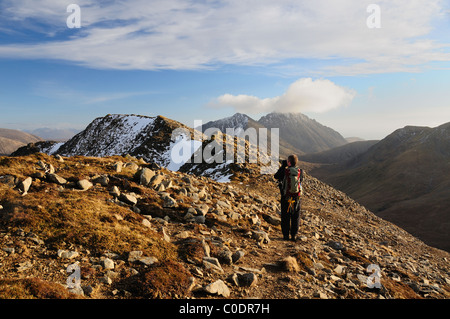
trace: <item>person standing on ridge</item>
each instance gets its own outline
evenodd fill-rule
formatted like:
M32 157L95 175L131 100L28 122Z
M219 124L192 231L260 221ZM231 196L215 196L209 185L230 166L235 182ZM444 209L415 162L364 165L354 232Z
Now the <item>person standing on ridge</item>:
M290 155L286 161L283 161L281 166L274 176L279 183L281 194L281 227L284 240L289 240L289 235L291 236L291 240L295 242L300 223L300 208L301 210L300 196L302 192L303 170L298 167L298 159L296 155Z

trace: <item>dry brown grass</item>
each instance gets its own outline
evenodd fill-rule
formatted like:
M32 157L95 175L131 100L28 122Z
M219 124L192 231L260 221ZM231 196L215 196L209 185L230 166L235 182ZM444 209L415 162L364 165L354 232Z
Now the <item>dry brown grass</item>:
M0 299L81 299L84 297L70 293L64 286L34 278L29 278L25 279L0 279Z
M132 294L132 298L161 298L165 299L170 298L186 298L189 294L189 280L191 275L184 266L175 260L164 260L166 261L156 263L148 268L141 270L139 274L125 279L119 282L115 286L118 288L125 288Z
M113 197L108 193L108 189L101 186L96 186L88 191L82 192L68 188L63 188L57 185L35 180L27 196L23 196L17 191L0 182L0 203L4 208L0 217L0 223L15 228L21 228L25 231L35 233L47 243L59 249L65 243L81 245L95 252L101 252L109 250L122 254L132 250L141 250L162 260L176 255L174 246L162 240L161 235L141 224L143 216L135 213L129 208L118 205L111 201ZM66 178L82 176L92 176L101 173L112 173L110 166L122 158L118 157L104 159L75 157L68 159L63 163L56 162L55 158L42 154L16 158L0 158L0 176L6 173L22 178L35 172L39 160L52 163L62 171L61 176ZM157 196L148 190L141 190L147 196ZM128 174L128 178L132 180L133 172L126 172L120 174ZM138 188L131 180L129 187ZM121 216L123 220L118 220L115 215Z

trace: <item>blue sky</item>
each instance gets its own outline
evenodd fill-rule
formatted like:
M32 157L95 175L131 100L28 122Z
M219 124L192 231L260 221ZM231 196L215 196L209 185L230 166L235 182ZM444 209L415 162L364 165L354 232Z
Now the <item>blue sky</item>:
M31 129L44 127L84 129L94 118L111 113L154 115L163 115L192 126L194 120L209 121L242 112L256 119L270 111L301 112L336 130L346 137L356 136L368 139L381 139L396 129L407 125L436 126L450 121L450 2L441 0L421 1L400 0L378 1L342 0L338 1L266 0L227 1L213 0L131 0L127 1L59 0L1 0L0 8L0 128ZM69 28L66 21L75 12L66 12L71 3L79 5L81 28ZM376 16L366 8L373 3L378 5L380 28L369 28L366 21Z

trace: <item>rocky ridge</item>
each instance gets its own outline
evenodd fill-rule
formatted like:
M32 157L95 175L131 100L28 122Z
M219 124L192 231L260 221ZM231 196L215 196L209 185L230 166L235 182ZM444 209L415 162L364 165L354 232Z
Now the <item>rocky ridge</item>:
M32 296L40 298L335 298L450 298L450 254L428 246L405 231L373 214L344 194L308 175L305 181L302 205L302 224L297 242L283 241L281 235L277 186L270 175L246 176L228 183L220 183L205 177L171 171L133 156L99 158L50 156L40 153L28 156L0 159L0 296L4 298ZM68 267L75 264L81 269L81 284L72 290L67 288ZM379 267L380 288L370 288L367 280L375 276L366 271L371 264Z

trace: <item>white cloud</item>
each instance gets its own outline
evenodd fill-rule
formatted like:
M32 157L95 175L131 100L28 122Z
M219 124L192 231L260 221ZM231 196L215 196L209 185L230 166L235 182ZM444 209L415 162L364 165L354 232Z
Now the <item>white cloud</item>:
M46 38L39 42L30 44L13 43L0 45L0 57L62 59L95 68L152 70L157 69L201 69L223 64L246 65L260 65L277 64L294 59L313 59L324 63L310 68L310 72L347 75L416 70L429 62L450 60L448 49L436 39L426 38L433 32L432 25L437 19L445 19L444 0L417 1L403 0L383 0L377 1L381 8L382 29L369 29L366 25L368 3L357 0L325 1L291 0L250 0L246 1L228 0L217 1L155 0L104 1L78 0L81 10L82 28L63 40L50 41ZM31 29L35 32L46 26L42 32L51 36L67 30L65 25L68 14L65 9L71 1L49 0L36 1L28 0L8 0L0 4L0 28Z
M287 113L290 112L312 112L321 113L347 105L352 101L356 94L353 90L339 86L329 80L323 79L313 80L310 78L302 78L291 84L287 90L283 95L271 98L262 99L254 96L224 94L208 105L211 107L217 108L226 107L233 107L235 111L250 114L254 114L274 111Z

